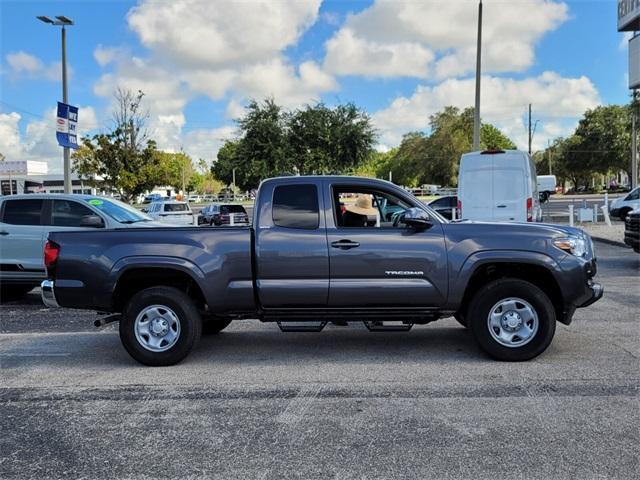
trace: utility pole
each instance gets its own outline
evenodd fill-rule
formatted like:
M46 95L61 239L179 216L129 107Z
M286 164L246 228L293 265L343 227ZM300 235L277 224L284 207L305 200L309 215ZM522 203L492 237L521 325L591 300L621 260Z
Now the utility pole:
M551 155L550 140L548 140L548 146L547 150L548 154L548 159L549 175L552 175L552 170Z
M55 17L56 21L46 16L38 16L37 18L43 22L55 26L61 26L62 62L62 96L64 104L68 104L67 70L66 53L66 26L75 24L72 20L65 16L60 15ZM71 172L70 155L70 151L69 147L63 147L64 182L64 193L68 194L72 192Z
M633 93L632 114L632 123L631 146L632 150L631 155L632 164L631 187L633 190L637 185L637 178L638 174L637 163L637 118L636 89Z
M632 159L631 177L631 188L634 189L638 184L638 163L637 140L637 95L638 91L634 89L633 91L632 114L632 135L631 139L632 149L631 155Z
M481 75L481 56L482 34L482 0L480 0L478 8L478 19L477 42L476 70L475 97L474 119L473 140L473 150L476 151L480 150L480 97Z
M533 104L529 103L528 108L528 152L530 156L532 152L532 105Z

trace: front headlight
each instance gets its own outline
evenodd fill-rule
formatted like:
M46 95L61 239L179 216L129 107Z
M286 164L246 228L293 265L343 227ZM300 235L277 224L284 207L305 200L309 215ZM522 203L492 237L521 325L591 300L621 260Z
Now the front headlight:
M587 243L583 237L573 236L569 237L555 240L554 245L558 248L562 250L575 256L582 257L586 256L587 252Z

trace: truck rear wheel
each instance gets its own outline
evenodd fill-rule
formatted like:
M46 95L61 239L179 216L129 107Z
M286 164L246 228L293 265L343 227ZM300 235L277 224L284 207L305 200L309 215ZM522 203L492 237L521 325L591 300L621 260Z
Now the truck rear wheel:
M468 309L467 321L479 346L487 353L495 359L509 361L522 361L531 359L542 353L550 344L555 333L555 311L551 302L543 291L531 283L516 279L501 279L487 284L476 293Z
M134 295L126 305L119 327L119 334L124 347L131 356L140 363L151 366L166 366L176 364L186 357L197 342L201 336L202 320L197 308L191 298L182 291L171 287L159 286L145 289Z

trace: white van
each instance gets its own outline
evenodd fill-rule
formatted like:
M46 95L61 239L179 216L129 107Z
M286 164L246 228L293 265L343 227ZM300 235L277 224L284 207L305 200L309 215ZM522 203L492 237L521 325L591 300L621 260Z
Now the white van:
M149 207L147 214L152 218L160 222L175 225L197 225L194 215L188 203L183 201L168 200L170 201L160 201L152 203Z
M463 219L486 221L527 222L539 221L542 217L534 162L526 152L514 150L488 150L464 154L461 159L458 180L458 215Z

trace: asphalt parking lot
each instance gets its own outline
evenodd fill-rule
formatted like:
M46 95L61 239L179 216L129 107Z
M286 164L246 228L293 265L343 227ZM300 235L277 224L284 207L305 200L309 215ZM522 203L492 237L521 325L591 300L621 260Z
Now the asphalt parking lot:
M554 342L543 355L527 363L499 363L484 357L465 330L450 318L407 332L368 333L361 325L328 327L321 333L281 333L276 325L250 321L236 322L220 335L203 338L196 350L179 366L149 369L134 362L121 347L114 324L98 331L93 327L94 313L65 310L52 311L42 307L36 290L23 302L0 306L0 479L84 478L99 479L219 478L224 479L334 478L339 479L401 478L550 479L640 478L640 403L638 395L640 364L640 257L629 249L598 243L599 279L605 286L605 297L588 309L578 310L571 327L559 324Z

